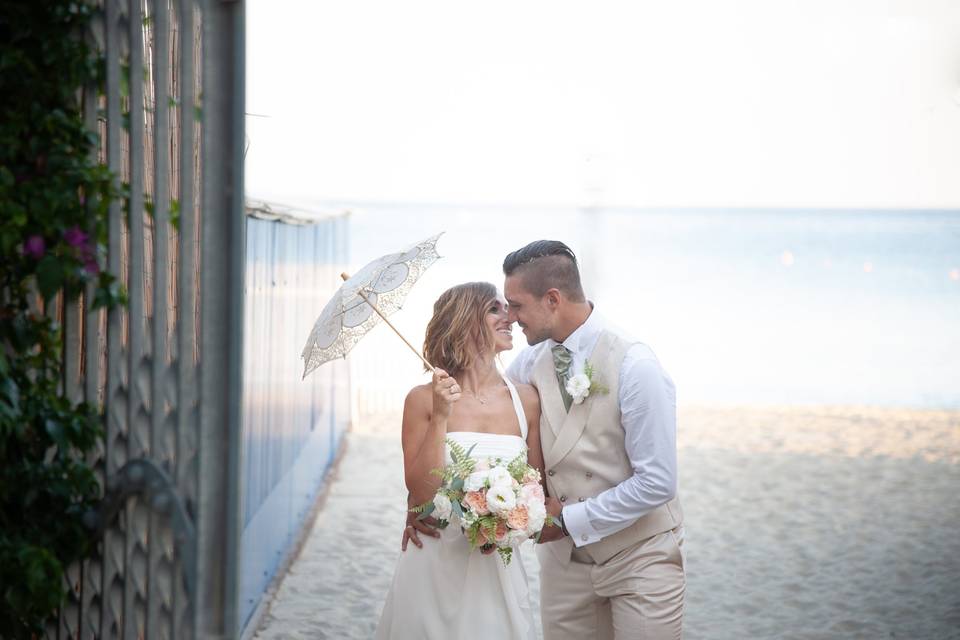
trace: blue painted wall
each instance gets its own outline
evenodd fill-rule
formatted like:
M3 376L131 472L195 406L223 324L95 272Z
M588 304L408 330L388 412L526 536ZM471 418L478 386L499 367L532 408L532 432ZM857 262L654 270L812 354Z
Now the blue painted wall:
M348 217L337 217L306 225L293 224L247 217L247 254L246 258L241 487L243 523L241 543L241 619L245 628L284 557L290 550L336 456L351 418L349 369L343 360L327 363L303 380L300 354L316 318L341 282L339 275L348 265Z

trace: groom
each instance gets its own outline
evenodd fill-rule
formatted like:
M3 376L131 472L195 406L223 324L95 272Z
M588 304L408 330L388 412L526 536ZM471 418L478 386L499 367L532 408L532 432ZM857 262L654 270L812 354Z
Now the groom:
M508 255L503 263L505 295L511 319L519 324L530 347L521 352L506 373L511 379L537 387L541 402L541 438L549 497L546 507L561 525L544 529L538 554L541 567L541 616L546 640L598 638L680 639L685 588L682 513L677 495L676 408L674 384L647 345L633 341L601 317L584 295L575 254L563 242L538 240ZM581 387L569 392L566 382L575 376ZM588 363L592 376L584 379Z

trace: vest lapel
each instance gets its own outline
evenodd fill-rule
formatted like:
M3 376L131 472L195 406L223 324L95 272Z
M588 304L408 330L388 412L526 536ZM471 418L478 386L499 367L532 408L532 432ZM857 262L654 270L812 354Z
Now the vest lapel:
M592 398L588 397L581 404L573 404L565 419L549 452L544 451L544 461L547 468L554 466L562 460L574 446L587 426L590 410L593 405ZM598 371L605 371L607 367L597 365L605 364L613 344L609 333L604 331L601 335L588 358ZM556 393L560 408L564 407L562 398L557 388Z
M562 397L560 393L551 350L545 348L536 362L533 379L539 382L538 390L541 401L541 411L546 418L551 430L556 435L566 419L567 415Z

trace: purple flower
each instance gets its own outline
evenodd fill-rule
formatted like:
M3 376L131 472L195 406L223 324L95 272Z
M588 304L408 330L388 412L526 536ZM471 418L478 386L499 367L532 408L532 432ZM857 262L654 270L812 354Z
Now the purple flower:
M88 235L77 226L75 226L64 232L64 239L70 246L79 247L87 243Z
M95 261L96 259L96 248L91 244L87 244L79 247L78 254L79 259L84 262Z
M92 276L96 276L100 270L99 265L96 259L90 258L85 262L84 269L88 275Z
M23 253L26 255L38 260L43 257L45 250L45 243L43 237L39 235L33 235L27 239L23 246Z

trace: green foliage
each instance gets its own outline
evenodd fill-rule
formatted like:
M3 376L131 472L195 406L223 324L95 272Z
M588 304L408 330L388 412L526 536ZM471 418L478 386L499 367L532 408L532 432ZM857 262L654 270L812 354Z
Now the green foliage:
M433 505L432 501L411 507L408 510L411 512L421 514L425 512L433 510Z
M453 514L457 516L461 521L464 517L464 513L461 506L460 501L462 498L462 494L456 498L451 500L451 507Z
M510 476L519 482L521 482L529 467L527 460L526 449L524 451L508 463L507 469Z
M605 394L609 393L609 388L598 379L595 379L595 369L592 363L587 360L584 366L584 372L590 382L590 385L588 391L592 394Z
M435 510L435 505L432 500L422 504L409 508L410 512L419 514L417 520L422 520L428 518Z
M94 407L73 403L59 392L63 346L60 326L29 308L35 290L48 301L60 291L71 300L91 281L95 288L94 305L112 308L126 298L115 277L100 270L106 250L108 206L118 195L112 173L96 161L97 135L84 127L78 100L83 86L102 84L103 65L84 39L95 9L92 3L79 0L47 0L43 2L5 2L0 13L0 139L0 441L0 635L8 639L37 637L64 597L64 568L89 552L90 535L83 525L83 514L95 505L101 491L92 470L84 461L102 439L101 419Z
M442 476L444 484L451 483L460 478L460 489L463 484L462 478L467 476L473 472L476 462L470 456L475 445L471 446L469 450L465 450L462 446L454 440L447 438L446 442L449 447L452 461L452 465L447 465L442 471Z
M534 540L539 544L544 529L551 526L559 526L558 521L552 516L548 515L545 518L543 528L534 535Z

